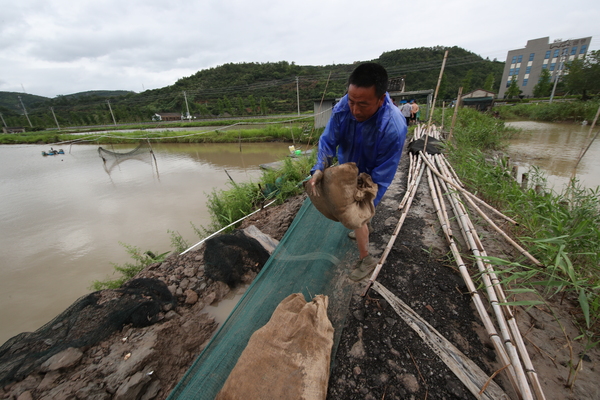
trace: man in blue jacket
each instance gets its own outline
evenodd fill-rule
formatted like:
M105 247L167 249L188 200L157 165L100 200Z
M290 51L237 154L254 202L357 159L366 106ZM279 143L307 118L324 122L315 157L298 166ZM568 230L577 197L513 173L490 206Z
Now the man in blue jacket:
M393 103L387 91L388 79L387 71L381 65L374 63L366 63L358 66L349 77L347 94L335 105L330 119L319 141L317 162L311 171L312 177L308 183L307 190L314 192L315 184L322 179L322 172L336 155L339 163L355 162L359 171L367 173L378 186L378 192L373 204L377 206L393 179L399 163L407 132L407 123L400 111ZM375 268L378 261L369 255L369 226L366 224L354 231L360 258L350 275L353 280L361 280Z

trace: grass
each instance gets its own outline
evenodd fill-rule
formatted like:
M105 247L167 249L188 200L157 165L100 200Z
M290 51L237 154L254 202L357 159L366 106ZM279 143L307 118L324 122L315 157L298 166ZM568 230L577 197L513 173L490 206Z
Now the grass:
M124 143L149 139L153 141L161 141L167 143L235 143L239 141L250 141L254 142L269 141L292 141L304 136L312 130L312 124L305 119L285 123L281 118L271 118L264 120L259 120L261 125L270 124L265 128L241 128L242 125L257 124L257 120L248 121L242 120L214 120L202 122L180 123L158 126L164 126L164 131L150 133L144 129L150 127L155 128L155 126L141 125L131 125L115 127L100 127L88 129L84 129L85 134L81 135L81 130L72 132L63 130L55 131L30 132L14 134L0 134L0 144L50 144L61 143L94 142L99 144ZM168 129L178 127L197 128L183 133L170 131ZM99 130L106 131L116 131L111 133L94 133ZM119 130L130 130L134 128L134 132L115 132ZM212 129L216 126L222 126L222 129ZM71 134L78 132L78 136Z
M591 123L600 105L600 101L574 101L572 102L553 102L552 104L546 103L528 103L500 106L495 107L494 110L500 114L501 118L509 120L522 119L551 122L580 122L585 120Z
M544 175L534 167L530 172L529 187L524 189L512 178L508 164L502 156L494 157L490 151L502 149L504 140L514 134L513 130L506 128L502 122L489 116L466 109L460 109L453 143L448 146L448 157L458 174L471 191L519 222L519 227L513 229L512 234L519 237L529 252L544 264L542 268L526 264L523 260L509 262L493 259L494 263L503 267L504 283L517 291L535 291L540 299L570 299L580 307L573 317L581 332L577 339L583 340L588 348L598 344L600 340L600 189L586 189L575 179L559 193L548 190ZM536 302L527 302L530 306Z

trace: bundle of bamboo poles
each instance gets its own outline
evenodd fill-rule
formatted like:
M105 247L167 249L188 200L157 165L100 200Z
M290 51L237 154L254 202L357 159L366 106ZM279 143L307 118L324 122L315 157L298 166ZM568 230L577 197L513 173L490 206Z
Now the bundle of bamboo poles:
M464 189L456 174L443 154L424 154L426 144L417 157L409 152L410 162L406 193L400 204L401 216L392 236L363 292L364 296L378 276L403 224L419 186L420 180L424 173L427 177L435 209L444 235L456 262L461 275L466 284L477 311L487 331L507 375L515 392L520 399L545 399L540 382L530 359L511 307L506 305L507 299L492 265L486 262L487 254L466 209L466 203L524 256L537 265L542 265L491 220L475 202L511 223L515 222ZM489 315L482 296L477 289L455 241L450 221L456 221L462 237L474 257L494 318ZM440 135L435 126L418 126L415 130L414 141L426 135L440 140Z

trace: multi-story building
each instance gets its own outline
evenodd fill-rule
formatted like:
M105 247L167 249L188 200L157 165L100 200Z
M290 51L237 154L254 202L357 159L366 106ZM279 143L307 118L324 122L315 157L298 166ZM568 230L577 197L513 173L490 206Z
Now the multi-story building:
M548 37L538 39L528 40L525 48L517 49L508 51L505 66L499 91L498 98L504 98L504 95L511 83L512 79L515 79L524 97L532 97L534 86L538 83L542 69L547 69L550 73L552 82L565 73L565 64L577 58L582 58L586 55L592 38L588 37L576 39L562 40L556 40L551 44Z

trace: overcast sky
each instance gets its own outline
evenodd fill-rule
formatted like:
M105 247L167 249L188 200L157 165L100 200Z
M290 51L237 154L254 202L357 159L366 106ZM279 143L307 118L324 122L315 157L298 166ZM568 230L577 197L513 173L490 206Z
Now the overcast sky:
M458 46L482 56L505 61L507 50L525 47L527 40L549 36L551 41L593 36L591 51L600 49L600 9L597 0L534 1L509 0L493 2L478 0L427 1L387 0L305 0L298 2L263 0L169 0L20 0L3 2L0 14L0 91L22 92L49 97L91 90L129 90L137 92L171 85L178 79L202 70L227 63L288 61L301 65L321 65L348 63L375 59L383 52L416 47Z

